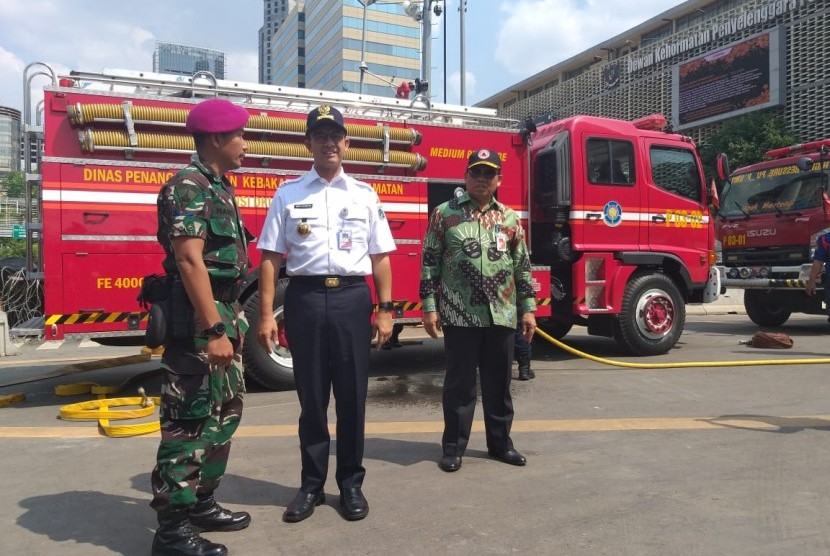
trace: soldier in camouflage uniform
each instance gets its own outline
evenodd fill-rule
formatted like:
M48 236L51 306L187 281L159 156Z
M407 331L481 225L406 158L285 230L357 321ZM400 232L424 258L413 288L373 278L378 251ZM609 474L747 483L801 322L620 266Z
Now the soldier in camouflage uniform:
M510 435L513 413L510 385L514 345L513 334L519 320L525 340L530 341L535 329L535 295L531 280L531 268L523 231L516 212L495 199L494 195L501 183L501 159L495 151L483 149L471 153L465 175L466 192L436 207L431 215L424 241L420 289L425 330L433 338L443 329L447 365L443 393L444 431L442 441L443 454L438 466L447 473L459 470L470 435L476 402L476 372L480 374L482 401L488 451L491 457L512 465L524 466L527 459L514 449Z
M162 265L173 285L172 315L167 328L172 327L162 359L163 377L160 417L162 438L151 480L154 498L151 505L158 513L159 527L153 541L153 555L227 555L227 548L200 537L198 531L233 531L249 526L250 514L230 511L218 505L213 496L226 469L232 437L239 424L243 405L244 384L241 351L247 324L238 302L238 286L248 271L247 233L242 223L232 187L224 173L241 166L246 147L242 132L249 115L245 109L222 99L211 99L198 104L188 115L186 127L194 136L197 153L191 163L165 184L158 197L158 239L166 255Z

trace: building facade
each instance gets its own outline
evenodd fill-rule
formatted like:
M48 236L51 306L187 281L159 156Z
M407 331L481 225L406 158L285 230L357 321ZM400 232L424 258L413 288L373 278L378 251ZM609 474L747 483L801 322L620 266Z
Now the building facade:
M715 131L723 120L757 110L768 110L784 119L802 142L830 136L830 0L689 0L623 33L547 69L476 104L498 109L501 115L521 119L531 117L540 121L580 114L599 115L629 120L655 113L664 114L675 130L692 137L700 144Z
M366 64L362 93L381 96L395 96L397 86L404 82L411 82L420 75L420 23L404 13L402 4L373 4L365 7L360 0L317 0L293 3L271 39L271 84L303 87L335 91L360 92L361 60ZM363 31L364 15L366 19L365 48Z
M21 171L22 138L21 133L21 114L18 110L0 105L0 179L12 171Z
M208 71L218 79L224 79L226 72L226 54L221 51L210 49L157 41L153 55L153 72L160 73L189 76L199 71Z
M274 35L286 19L288 15L296 6L298 0L263 0L263 25L259 30L258 50L259 58L259 83L270 84L275 82L272 72L275 68L273 63L272 54L275 48L272 42Z

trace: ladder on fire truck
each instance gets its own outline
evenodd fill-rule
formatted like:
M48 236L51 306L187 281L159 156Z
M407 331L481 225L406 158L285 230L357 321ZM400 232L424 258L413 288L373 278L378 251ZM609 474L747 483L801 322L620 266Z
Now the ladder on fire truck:
M306 113L320 104L327 103L343 109L344 115L387 121L408 121L469 128L518 128L518 120L499 117L494 109L435 103L420 95L412 99L404 99L343 92L326 91L275 85L258 84L218 79L209 72L201 71L189 76L183 76L128 70L106 69L99 73L71 71L69 76L60 76L60 86L74 86L104 94L152 97L208 98L218 96L246 104L250 107Z

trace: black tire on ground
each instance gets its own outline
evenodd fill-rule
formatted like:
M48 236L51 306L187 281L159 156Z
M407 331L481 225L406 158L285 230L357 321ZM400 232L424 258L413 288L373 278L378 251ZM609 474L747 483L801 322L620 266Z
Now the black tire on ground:
M540 319L538 326L546 333L559 341L566 336L573 326L573 323L569 322L557 322L552 319Z
M623 297L621 313L616 324L615 337L627 350L636 355L658 355L668 352L679 340L685 324L685 303L677 287L670 278L662 274L640 274L633 277L626 286Z
M744 304L747 315L756 325L763 326L775 327L786 323L792 312L792 308L790 304L790 297L782 292L748 289L744 291Z
M243 360L246 376L261 386L271 390L289 390L295 387L294 383L293 366L290 351L286 348L277 345L272 347L272 351L269 355L257 341L257 333L259 325L259 295L257 291L244 302L244 310L250 327L245 339L243 350ZM283 319L283 307L285 292L288 280L278 280L275 293L274 314L278 322Z

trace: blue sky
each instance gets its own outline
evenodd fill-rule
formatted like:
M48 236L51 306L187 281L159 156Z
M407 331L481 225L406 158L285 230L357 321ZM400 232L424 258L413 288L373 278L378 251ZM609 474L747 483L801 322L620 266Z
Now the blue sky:
M93 72L108 68L151 70L155 40L174 42L222 50L228 54L228 79L257 82L257 33L262 24L262 0L144 0L140 2L119 0L0 0L0 105L22 109L24 67L31 62L47 62L59 73L75 70ZM466 104L476 103L538 72L683 2L675 0L474 0L467 0L465 31ZM447 32L447 65L443 64L444 24L438 17L433 32L431 91L435 100L444 102L444 74L447 82L447 102L459 103L460 33L459 0L446 0ZM340 0L306 0L315 2Z

